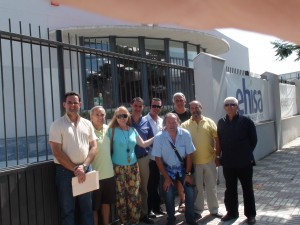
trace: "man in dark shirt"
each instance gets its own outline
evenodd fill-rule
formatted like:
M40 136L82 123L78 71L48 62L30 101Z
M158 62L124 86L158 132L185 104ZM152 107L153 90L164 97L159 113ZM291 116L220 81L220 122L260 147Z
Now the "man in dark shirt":
M257 142L256 128L252 120L244 116L238 114L238 100L233 97L229 97L224 100L224 108L226 112L226 116L220 119L217 126L217 130L219 139L219 145L217 146L216 161L217 166L223 165L223 171L226 184L225 197L224 201L227 213L221 220L226 221L238 218L239 215L238 210L238 197L237 182L240 181L243 190L244 206L244 211L248 224L255 224L256 220L255 221L256 212L252 178L253 176L253 169L254 161L253 152Z
M139 170L140 170L141 186L142 207L141 210L141 217L140 221L149 224L154 224L154 221L148 217L148 205L147 201L148 197L148 193L147 189L149 176L149 162L148 149L141 147L137 145L135 147L135 153L138 160ZM144 103L143 99L139 97L135 97L131 102L132 116L131 115L132 126L136 129L140 136L144 140L148 140L154 136L153 131L151 125L147 119L142 117L142 113L144 108Z
M185 109L186 102L186 98L184 94L180 92L178 92L173 95L173 98L174 110L170 112L177 114L179 118L181 123L182 123L188 120L191 116L190 112L186 107ZM185 198L184 189L181 183L177 181L176 182L176 186L178 190L179 200L180 198L178 209L179 212L184 212L185 210Z
M177 114L181 122L182 123L189 119L190 119L191 115L188 109L186 107L185 109L186 99L184 93L178 92L174 94L173 97L174 110L170 112Z

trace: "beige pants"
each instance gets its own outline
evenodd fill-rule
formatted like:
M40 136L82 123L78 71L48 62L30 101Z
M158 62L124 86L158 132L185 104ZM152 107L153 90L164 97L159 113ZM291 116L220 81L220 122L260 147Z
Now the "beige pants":
M148 193L147 189L149 177L150 170L149 169L149 157L148 155L144 157L139 159L138 158L138 163L140 172L141 186L141 197L142 201L141 210L141 217L148 215L148 205L147 201L148 197Z
M195 191L195 198L194 209L195 213L201 214L203 212L204 208L204 194L206 193L207 204L208 206L209 212L213 214L218 212L219 204L218 206L217 191L217 169L214 161L211 162L206 164L194 164L194 168L195 170L194 174L193 174L196 186Z

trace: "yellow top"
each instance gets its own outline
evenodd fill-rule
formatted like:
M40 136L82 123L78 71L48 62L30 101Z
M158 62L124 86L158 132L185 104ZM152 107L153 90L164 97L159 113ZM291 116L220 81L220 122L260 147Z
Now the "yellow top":
M190 133L191 134L193 143L196 148L196 150L193 154L193 163L196 164L205 164L215 160L215 140L213 139L217 138L217 127L213 120L209 118L202 116L202 120L198 122L200 123L199 124L191 118L183 123L181 125L182 128L187 129Z

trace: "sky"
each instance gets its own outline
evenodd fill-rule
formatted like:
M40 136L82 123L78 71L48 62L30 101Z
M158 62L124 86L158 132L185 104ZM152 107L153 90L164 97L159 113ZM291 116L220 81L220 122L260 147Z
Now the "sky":
M249 49L250 71L254 73L261 74L265 72L271 72L278 75L286 73L295 72L300 71L300 61L294 61L296 57L293 55L286 59L282 61L276 60L275 51L271 42L277 40L281 39L273 36L272 36L251 32L235 29L218 29L218 31L224 34L230 38L236 41L245 46Z

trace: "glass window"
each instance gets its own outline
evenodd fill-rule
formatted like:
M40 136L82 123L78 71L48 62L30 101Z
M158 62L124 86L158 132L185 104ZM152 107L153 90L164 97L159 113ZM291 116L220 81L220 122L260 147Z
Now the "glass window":
M119 53L136 56L139 56L139 45L138 38L118 38L120 37L116 38L116 49L115 51Z
M190 68L193 68L193 60L197 55L197 47L194 45L188 44L187 46L188 50L187 48L188 54L187 52L188 58L188 63Z
M111 71L110 73L111 67L111 59L104 57L100 55L96 55L87 53L85 55L85 66L87 86L87 90L88 108L90 108L94 106L100 104L106 107L112 105L111 96ZM104 50L106 51L110 51L109 40L108 38L85 38L84 43L86 47ZM103 100L105 101L100 101L100 95Z
M164 40L154 39L145 39L145 44L146 58L159 61L165 61L166 59L165 57Z
M184 56L184 52L183 43L181 42L174 41L170 41L169 43L170 59L170 63L172 63L178 65L184 66L185 64Z
M110 51L109 40L108 38L85 38L84 41L84 46L91 48L99 49L107 51Z

